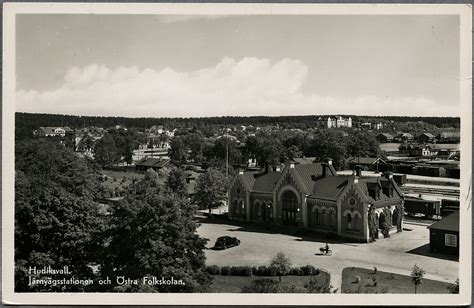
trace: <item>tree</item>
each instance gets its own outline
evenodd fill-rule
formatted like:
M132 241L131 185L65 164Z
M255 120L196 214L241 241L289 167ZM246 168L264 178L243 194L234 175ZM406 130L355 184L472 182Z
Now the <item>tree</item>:
M378 157L382 154L379 148L379 144L374 135L369 134L365 132L350 130L348 130L349 135L347 139L347 153L354 157Z
M377 238L378 240L379 227L377 223L377 220L375 211L373 206L370 206L369 210L368 211L368 221L369 237L370 241L376 241Z
M459 294L459 279L456 279L455 282L455 284L448 286L448 289L451 294Z
M324 161L330 157L333 161L333 165L337 170L343 167L347 158L347 153L345 143L345 139L343 132L338 130L330 129L325 130L319 130L308 143L305 149L303 149L305 156L312 156L316 157L320 161Z
M85 135L79 142L76 150L80 152L89 151L95 148L94 147L95 142L93 138L89 135Z
M160 147L164 147L164 144L169 141L170 138L169 137L164 131L163 133L161 133L158 137Z
M255 155L258 165L265 168L268 172L269 166L274 166L279 164L283 161L287 160L287 152L280 141L276 137L265 134L259 134L257 138L257 143L255 151L256 151Z
M311 276L309 281L304 285L304 287L308 293L332 293L333 286L328 283L329 284L322 284L313 276Z
M279 277L279 281L281 284L281 276L288 274L291 269L291 263L289 258L284 255L284 253L280 252L271 260L270 266L276 273Z
M171 139L171 141L170 148L168 152L169 157L174 161L180 164L186 163L187 159L187 149L185 145L183 136L176 136Z
M398 205L397 205L395 210L394 213L394 219L396 223L397 228L397 232L402 232L403 230L403 225L402 225L404 213L405 212L403 203Z
M194 200L200 209L208 209L210 214L213 208L216 208L222 204L222 201L226 199L227 195L228 184L228 180L224 173L220 169L210 168L207 171L199 176L196 182Z
M111 166L119 162L121 158L117 147L114 138L109 134L105 134L101 139L96 142L94 149L94 156L95 160L103 166Z
M288 159L293 160L295 158L303 157L302 156L303 154L298 147L299 146L293 145L287 148L287 155Z
M111 207L111 227L108 233L110 240L109 244L106 248L106 256L99 272L102 277L111 277L124 276L131 279L140 279L151 276L168 279L181 280L185 283L181 285L153 285L152 289L159 292L204 292L211 281L205 270L205 260L204 249L207 241L196 234L197 223L193 220L196 209L185 197L166 191L160 186L157 173L150 169L136 188L131 190L120 203ZM143 286L132 286L122 291L133 292L139 292ZM110 288L114 285L103 288Z
M155 142L154 138L150 138L148 141L147 146L148 149L153 149L155 146Z
M57 143L47 140L27 140L16 143L15 152L15 291L76 291L87 290L87 287L80 285L46 285L28 286L28 266L60 268L67 265L77 279L96 279L91 266L100 262L101 252L105 240L103 234L108 224L106 215L101 214L99 206L94 200L102 194L99 181L100 176L95 166L89 160L80 158L71 150ZM64 275L55 278L70 278L70 276Z
M412 281L415 287L415 295L417 292L417 287L422 284L422 282L424 277L425 271L419 267L415 264L412 270L411 275Z
M213 147L211 151L207 153L209 158L215 157L225 162L227 156L231 165L238 162L238 152L236 148L237 147L237 143L231 139L226 137L223 137L216 140Z
M379 220L380 228L384 237L386 238L390 237L390 232L389 234L392 224L392 215L390 210L386 208L380 213Z
M180 195L187 195L186 176L185 171L181 168L175 168L170 171L170 172L166 181L166 187L172 191L173 192Z

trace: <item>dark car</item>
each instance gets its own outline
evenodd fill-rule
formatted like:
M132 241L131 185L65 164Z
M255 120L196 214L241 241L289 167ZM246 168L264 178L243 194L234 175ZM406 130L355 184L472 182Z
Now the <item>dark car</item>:
M240 244L240 240L236 239L238 238L227 236L224 236L217 238L216 242L213 248L213 249L218 250L223 250L232 247L237 246Z

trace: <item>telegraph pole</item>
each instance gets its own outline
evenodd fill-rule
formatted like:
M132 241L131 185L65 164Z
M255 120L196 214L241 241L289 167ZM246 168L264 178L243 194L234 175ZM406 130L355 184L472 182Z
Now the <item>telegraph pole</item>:
M228 131L226 126L226 177L228 177L229 161L229 155L228 151L229 153L228 140Z

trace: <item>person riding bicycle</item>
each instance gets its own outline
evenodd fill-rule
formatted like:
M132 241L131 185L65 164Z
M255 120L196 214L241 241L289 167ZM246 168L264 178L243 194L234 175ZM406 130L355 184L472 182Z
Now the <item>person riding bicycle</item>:
M326 255L329 251L329 247L328 243L326 243L325 247Z

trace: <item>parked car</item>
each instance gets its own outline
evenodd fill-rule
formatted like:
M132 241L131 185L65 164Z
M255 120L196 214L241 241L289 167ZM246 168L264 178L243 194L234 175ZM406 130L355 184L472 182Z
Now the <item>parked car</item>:
M216 242L213 248L213 249L218 250L223 250L232 247L237 246L240 244L240 240L236 239L238 238L227 236L224 236L217 238Z

